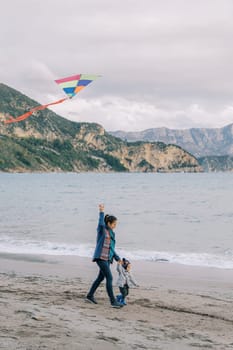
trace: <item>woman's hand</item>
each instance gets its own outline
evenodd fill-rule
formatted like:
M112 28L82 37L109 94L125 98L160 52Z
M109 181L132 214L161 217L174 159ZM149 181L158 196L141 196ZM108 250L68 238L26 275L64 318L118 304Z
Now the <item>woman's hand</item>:
M99 210L100 212L104 212L104 204L99 204Z

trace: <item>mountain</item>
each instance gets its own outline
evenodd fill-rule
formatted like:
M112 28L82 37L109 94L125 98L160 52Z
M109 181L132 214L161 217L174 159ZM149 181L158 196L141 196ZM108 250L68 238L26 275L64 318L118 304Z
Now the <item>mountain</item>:
M198 159L199 163L202 167L205 172L212 172L225 171L229 171L233 172L233 156L227 155L225 156L210 156L202 157Z
M148 172L198 172L203 170L198 163L197 159L180 147L173 145L166 145L161 142L136 142L132 143L124 141L107 133L102 126L94 123L77 123L68 120L47 109L39 112L27 119L18 123L4 124L3 121L11 115L15 117L36 106L38 103L17 91L3 84L0 84L0 170L11 172L28 172L39 171L43 172L54 171L90 171L107 172L111 171Z
M209 128L195 128L182 130L170 129L164 127L158 128L149 129L139 132L126 132L122 131L108 132L111 134L124 140L131 141L146 141L155 142L159 141L168 144L174 144L178 145L192 154L196 157L213 156L211 155L218 156L233 155L233 123L222 128L217 128L213 129Z

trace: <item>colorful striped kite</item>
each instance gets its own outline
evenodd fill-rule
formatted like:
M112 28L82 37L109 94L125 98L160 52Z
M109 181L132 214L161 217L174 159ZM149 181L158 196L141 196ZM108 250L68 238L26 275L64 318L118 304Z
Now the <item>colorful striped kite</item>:
M58 104L72 98L84 88L94 80L98 78L100 76L96 75L79 74L61 79L55 80L55 81L64 91L68 97L59 100L45 105L41 105L33 108L29 111L20 116L13 118L11 115L10 119L6 120L4 124L8 124L18 122L26 119L34 113L34 112L45 109L50 106Z

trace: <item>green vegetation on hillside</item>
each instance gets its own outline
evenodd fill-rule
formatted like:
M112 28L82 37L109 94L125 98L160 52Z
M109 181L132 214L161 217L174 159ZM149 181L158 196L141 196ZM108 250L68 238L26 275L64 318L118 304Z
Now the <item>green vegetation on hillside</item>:
M26 169L29 171L44 171L49 168L53 171L77 171L78 168L85 170L93 170L98 167L99 163L98 159L94 159L89 153L79 150L78 153L68 139L63 142L58 139L50 142L42 139L26 138L10 138L5 136L0 138L0 148L1 152L0 161L0 171L8 171L14 169Z

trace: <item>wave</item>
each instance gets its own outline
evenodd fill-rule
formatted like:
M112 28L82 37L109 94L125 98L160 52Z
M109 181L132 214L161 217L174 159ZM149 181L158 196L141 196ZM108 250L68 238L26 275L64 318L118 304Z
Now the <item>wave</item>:
M93 253L93 248L91 245L83 244L72 244L60 243L45 241L41 241L19 240L5 237L0 239L0 252L4 253L21 254L45 255L61 255L87 257L91 257Z
M213 254L202 252L170 252L160 251L138 250L129 250L122 248L118 248L118 253L121 257L125 257L131 260L137 260L157 262L161 262L174 263L192 266L212 267L226 269L233 269L233 251L229 249L221 254ZM0 240L0 253L18 254L49 255L61 256L63 255L67 256L92 257L94 249L94 245L84 244L71 244L41 241L18 240L7 237L2 237Z
M233 269L233 252L226 254L225 253L221 254L213 254L202 252L172 252L150 251L140 251L128 252L128 253L124 251L129 259L140 260L144 260L158 262L166 262L192 266L209 267L219 268L226 269Z

